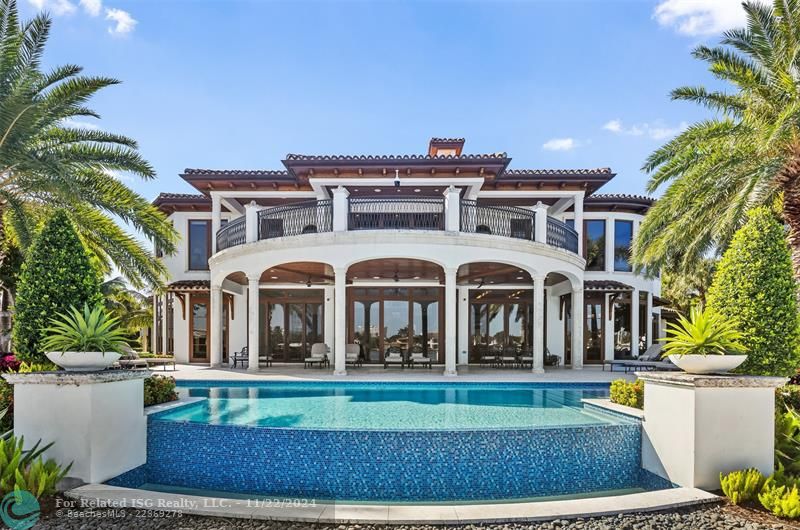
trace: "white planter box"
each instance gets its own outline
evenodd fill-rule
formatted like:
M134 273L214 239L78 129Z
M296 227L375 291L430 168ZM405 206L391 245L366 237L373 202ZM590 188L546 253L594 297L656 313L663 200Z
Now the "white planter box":
M106 369L119 359L121 354L113 352L71 352L50 352L46 354L47 358L52 362L68 371L94 371Z
M723 373L729 372L739 366L747 359L747 355L685 355L681 356L677 355L669 355L670 361L684 371L691 374L700 374Z

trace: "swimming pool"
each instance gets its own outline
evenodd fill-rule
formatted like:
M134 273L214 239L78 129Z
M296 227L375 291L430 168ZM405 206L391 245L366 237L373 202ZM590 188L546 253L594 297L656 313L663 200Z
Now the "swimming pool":
M200 400L149 416L147 464L108 482L113 485L159 490L178 488L271 497L372 502L436 502L513 500L565 495L580 495L670 487L641 470L641 426L637 420L583 406L581 398L607 396L608 384L295 382L256 383L180 382L181 393Z

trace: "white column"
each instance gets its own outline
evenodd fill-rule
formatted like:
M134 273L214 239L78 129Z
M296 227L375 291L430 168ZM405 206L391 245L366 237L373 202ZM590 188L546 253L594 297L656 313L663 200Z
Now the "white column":
M257 371L259 367L259 333L260 329L259 314L259 297L260 275L252 277L248 276L248 371Z
M534 241L546 244L547 242L547 232L548 206L539 201L533 209L535 214Z
M574 229L576 230L578 237L578 254L583 257L583 248L584 244L583 237L584 228L583 223L583 207L584 193L582 192L575 196L574 210Z
M603 329L604 355L604 360L613 360L614 356L615 334L614 336L615 327L613 295L607 293L603 295L605 307L605 318L601 324Z
M582 285L576 288L573 288L572 293L572 349L571 347L572 369L583 369L584 349L584 344L583 333L585 324L584 321L584 308L583 289Z
M545 353L544 336L544 288L545 276L538 275L533 277L533 328L532 332L533 340L533 354L532 373L544 373L544 357Z
M217 251L217 232L219 231L221 224L221 208L220 197L215 192L211 192L212 206L211 231L211 255L215 254Z
M456 281L457 269L448 267L445 271L445 364L444 376L457 376L456 363L457 336L456 321Z
M161 324L162 328L162 353L167 356L168 352L168 342L167 337L168 333L168 321L167 317L168 305L168 298L169 294L165 293L162 298L162 320Z
M223 298L221 285L211 285L210 292L210 363L211 367L218 367L222 365L223 327Z
M335 326L334 322L335 308L334 286L326 286L324 289L324 337L325 343L331 350L333 352L335 336Z
M252 201L245 206L245 233L246 243L251 243L258 240L258 217L259 205L254 201Z
M615 227L614 220L609 218L605 220L605 271L609 273L614 273L614 264L615 254L614 249Z
M449 232L458 232L460 229L460 189L450 185L444 193L445 201L445 230Z
M348 190L342 186L339 186L334 189L332 194L333 216L333 231L348 231L349 202L348 201L349 194Z
M639 289L634 289L631 293L631 354L635 359L639 354L639 334Z
M646 316L646 327L647 325L646 334L646 346L649 348L652 344L654 339L652 331L653 329L653 295L652 291L647 291Z
M346 346L347 342L346 329L346 280L347 268L342 267L334 269L335 285L334 293L335 307L335 312L334 326L335 324L333 355L334 355L334 375L346 375Z
M458 323L457 327L458 341L458 365L467 365L469 362L468 356L469 348L469 291L468 287L462 287L457 289L458 303Z
M152 298L153 308L153 323L151 331L151 345L152 351L150 352L157 355L158 347L157 339L158 319L158 295L154 293Z

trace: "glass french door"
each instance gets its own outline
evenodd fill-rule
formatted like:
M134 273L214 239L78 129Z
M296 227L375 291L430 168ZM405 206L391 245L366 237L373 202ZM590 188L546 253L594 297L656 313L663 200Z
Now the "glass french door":
M605 352L603 327L605 314L605 296L603 293L586 296L585 301L585 311L584 316L585 322L584 335L585 353L584 362L587 364L598 364L603 362Z
M477 363L481 361L481 357L488 355L499 355L512 350L515 354L530 353L532 346L532 327L533 323L532 304L527 301L532 299L532 290L511 291L507 290L471 290L470 295L469 318L470 340L470 362Z
M261 293L260 309L261 317L260 350L272 356L275 362L301 362L310 355L311 347L314 343L324 342L323 294L320 290L296 291L276 291L266 290Z
M190 296L190 304L191 308L190 317L190 351L189 362L205 363L209 362L209 299L207 295L200 295L192 293Z

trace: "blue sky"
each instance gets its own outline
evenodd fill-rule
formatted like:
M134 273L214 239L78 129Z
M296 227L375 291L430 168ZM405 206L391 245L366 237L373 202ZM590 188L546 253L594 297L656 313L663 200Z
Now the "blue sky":
M669 90L685 84L714 84L704 65L689 56L693 45L718 40L721 31L744 21L738 0L545 0L521 2L381 1L304 2L165 0L19 0L25 16L43 7L53 14L54 26L46 57L49 64L83 64L87 73L117 77L124 84L105 90L92 104L103 116L96 126L133 136L159 173L157 182L128 182L149 199L161 191L192 192L177 175L185 167L281 169L280 159L289 152L313 154L384 154L424 152L430 136L464 136L468 153L508 151L514 168L556 168L611 167L619 176L602 191L643 193L646 179L639 169L648 154L686 124L706 116L707 112L690 104L668 101Z

